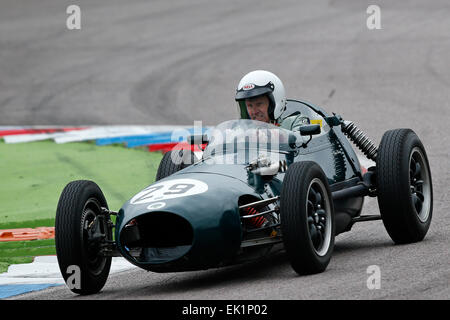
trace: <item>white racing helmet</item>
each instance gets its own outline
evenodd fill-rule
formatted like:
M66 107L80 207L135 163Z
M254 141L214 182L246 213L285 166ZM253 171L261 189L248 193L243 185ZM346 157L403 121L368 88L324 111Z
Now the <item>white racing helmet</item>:
M286 96L283 84L279 78L274 74L268 71L260 70L256 70L245 75L240 81L236 90L235 100L237 101L238 111L242 119L250 119L246 108L245 99L252 98L263 95L267 95L269 99L269 106L268 113L271 120L277 120L286 109Z

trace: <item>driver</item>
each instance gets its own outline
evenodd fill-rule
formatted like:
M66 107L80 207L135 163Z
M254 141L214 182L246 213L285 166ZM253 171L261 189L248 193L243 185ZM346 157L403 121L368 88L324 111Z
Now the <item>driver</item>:
M245 75L240 81L236 90L235 100L237 101L238 109L241 119L250 119L270 123L292 131L297 131L301 125L309 124L309 119L301 115L294 115L283 117L283 113L286 109L286 96L284 87L280 79L274 74L270 72L262 70L256 70Z
M273 124L292 131L298 131L302 125L309 124L309 119L299 114L287 116L283 117L283 113L286 109L286 96L284 87L280 79L274 74L270 72L262 70L256 70L245 75L240 81L236 90L235 100L237 101L238 109L241 119L251 119ZM270 223L268 218L262 216L258 216L247 220L247 222L251 227L258 228L264 227ZM258 211L250 207L244 210L246 215L258 214ZM268 231L273 232L270 228Z

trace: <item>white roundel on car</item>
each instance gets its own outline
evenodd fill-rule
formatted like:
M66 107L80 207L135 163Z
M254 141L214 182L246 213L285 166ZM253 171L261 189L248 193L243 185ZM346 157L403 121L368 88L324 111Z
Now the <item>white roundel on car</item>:
M154 210L160 209L164 207L167 204L164 202L154 202L147 206L147 209Z
M190 196L206 192L208 189L208 185L202 181L197 180L193 179L173 179L154 184L146 188L134 196L129 202L134 205L148 203L182 197Z

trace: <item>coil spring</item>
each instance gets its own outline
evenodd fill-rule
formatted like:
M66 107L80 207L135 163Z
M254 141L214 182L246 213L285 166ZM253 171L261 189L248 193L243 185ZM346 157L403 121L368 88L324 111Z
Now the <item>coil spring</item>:
M354 123L350 121L351 122L345 122L342 126L342 132L350 138L354 143L363 153L368 159L375 161L377 156L378 148L366 135L363 131L358 128Z
M347 169L343 150L342 149L342 145L338 143L334 143L333 142L332 147L334 154L334 161L335 173L334 178L336 181L340 181L345 180L346 173L346 169ZM337 139L337 136L336 138L333 139Z
M253 226L254 227L258 228L262 227L267 220L265 217L261 216L257 217L255 217L250 219L249 221ZM250 215L257 214L258 212L257 210L252 207L251 207L244 209L244 213L245 211L246 215Z

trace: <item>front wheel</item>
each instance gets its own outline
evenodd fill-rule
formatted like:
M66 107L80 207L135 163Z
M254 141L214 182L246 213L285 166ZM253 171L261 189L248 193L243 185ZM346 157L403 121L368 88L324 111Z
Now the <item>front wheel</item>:
M66 283L73 292L79 294L91 294L99 292L103 288L109 274L111 263L111 257L102 256L101 250L107 242L112 240L109 217L102 214L102 207L107 208L107 203L101 190L93 181L80 180L69 183L63 190L58 203L55 222L55 244L59 268Z
M382 219L388 234L395 243L400 244L411 243L421 241L425 236L431 223L433 203L433 197L431 173L426 153L423 145L417 135L410 129L396 129L388 131L383 135L378 152L376 162L376 171L378 202Z
M280 211L281 227L284 245L292 267L299 275L323 272L329 264L334 247L335 230L334 209L330 190L326 176L318 164L309 161L293 163L287 171L283 181L283 185L280 196Z
M181 170L187 167L197 161L195 154L190 150L184 149L179 150L172 150L165 153L162 159L158 168L155 181L157 181L169 176L176 172Z

